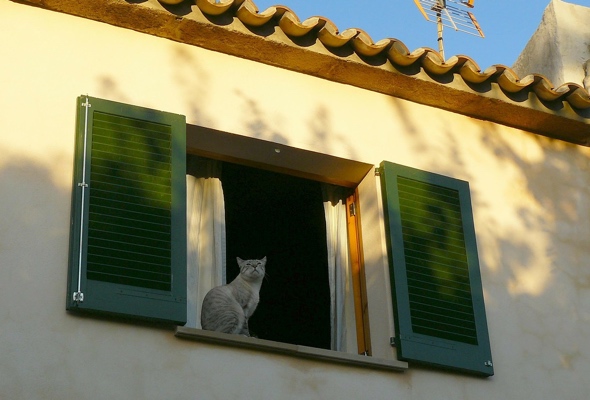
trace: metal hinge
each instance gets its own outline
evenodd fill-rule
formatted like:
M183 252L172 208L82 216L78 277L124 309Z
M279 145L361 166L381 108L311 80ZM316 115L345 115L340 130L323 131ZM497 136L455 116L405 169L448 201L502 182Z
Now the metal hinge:
M87 185L86 178L87 178L86 163L88 151L88 136L89 108L91 107L88 96L86 96L85 102L81 104L85 109L84 124L83 150L82 175L82 182L77 183L81 190L81 199L80 222L79 228L80 230L79 237L78 260L78 268L77 291L73 293L73 301L79 304L84 301L84 295L81 290L82 281L83 259L83 248L84 246L83 235L85 228L85 222L84 209Z
M375 176L380 176L381 174L380 168L375 168L375 172L374 170Z
M390 344L392 347L396 347L396 342L395 337L390 337Z
M82 292L78 291L73 293L73 301L79 303L83 302L84 298L84 294Z
M353 217L356 216L356 204L357 203L353 202L349 204L349 216Z

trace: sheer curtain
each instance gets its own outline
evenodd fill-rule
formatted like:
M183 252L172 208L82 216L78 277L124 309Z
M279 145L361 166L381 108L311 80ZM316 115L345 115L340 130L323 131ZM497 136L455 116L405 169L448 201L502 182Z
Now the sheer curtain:
M353 288L348 245L346 211L346 194L344 188L332 185L324 184L322 186L326 224L328 257L329 280L331 300L331 346L332 350L354 353L357 354L356 331Z
M224 284L226 280L225 273L226 268L225 251L226 244L225 227L225 213L223 191L220 179L221 163L213 160L206 160L195 158L189 158L188 169L190 175L186 175L187 189L187 321L186 326L200 328L200 316L202 301L207 292L213 287Z

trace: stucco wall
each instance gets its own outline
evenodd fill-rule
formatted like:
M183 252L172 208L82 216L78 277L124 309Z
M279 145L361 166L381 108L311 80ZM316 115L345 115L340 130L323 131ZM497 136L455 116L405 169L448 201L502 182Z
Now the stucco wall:
M590 44L590 30L587 25L590 17L590 8L558 0L552 0L547 7L540 22L539 26L516 61L513 67L520 77L533 73L540 73L549 78L556 87L569 82L575 83L589 89L590 85Z
M581 399L590 391L590 349L586 344L590 333L590 245L590 150L585 148L358 89L74 17L0 0L0 88L0 323L0 396L4 399L218 398L427 399L437 398L458 399ZM190 123L369 163L389 160L470 181L495 372L495 377L484 379L414 367L403 373L381 372L183 341L175 338L172 331L100 319L76 317L66 313L65 306L71 182L74 144L75 100L80 93L187 115Z

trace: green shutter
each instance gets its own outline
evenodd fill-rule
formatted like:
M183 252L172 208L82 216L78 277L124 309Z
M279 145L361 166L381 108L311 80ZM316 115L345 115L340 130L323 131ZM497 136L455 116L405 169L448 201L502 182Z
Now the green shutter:
M472 372L488 376L493 375L493 370L471 205L469 186L467 182L383 161L380 169L385 219L388 238L388 252L391 275L396 329L396 343L399 359Z
M75 170L73 183L70 264L67 309L74 311L102 312L182 324L186 322L186 215L185 160L186 124L184 116L83 96L78 99Z

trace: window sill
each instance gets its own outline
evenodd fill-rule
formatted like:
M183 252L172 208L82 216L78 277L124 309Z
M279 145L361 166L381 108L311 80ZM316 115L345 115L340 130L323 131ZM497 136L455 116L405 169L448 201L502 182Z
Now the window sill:
M175 334L176 337L189 340L204 342L268 352L315 360L324 361L338 364L356 366L381 370L398 371L405 371L408 367L407 363L402 361L382 359L359 355L283 343L248 337L221 333L192 328L182 327L177 327Z

